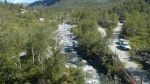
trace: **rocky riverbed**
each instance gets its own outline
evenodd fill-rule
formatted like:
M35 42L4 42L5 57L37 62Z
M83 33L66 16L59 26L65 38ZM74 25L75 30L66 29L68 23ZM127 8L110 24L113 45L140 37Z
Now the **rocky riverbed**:
M75 38L77 37L75 36L74 35L71 31L72 28L76 27L76 25L72 25L64 23L63 23L61 24L60 24L58 29L56 31L58 35L60 40L59 45L61 46L62 50L61 52L68 55L70 59L65 65L65 66L69 68L70 67L79 68L78 65L79 61L83 63L82 64L81 68L85 76L85 84L100 84L100 78L99 74L98 74L96 69L95 69L90 65L86 62L88 61L82 59L80 55L78 55L76 50L76 46L78 43Z

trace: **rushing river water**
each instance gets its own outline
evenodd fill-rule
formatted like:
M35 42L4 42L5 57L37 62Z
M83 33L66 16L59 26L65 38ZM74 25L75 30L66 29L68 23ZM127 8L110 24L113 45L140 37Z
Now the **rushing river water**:
M75 25L73 25L62 23L64 24L60 24L58 30L56 30L56 31L60 38L60 42L59 43L62 49L62 53L67 54L68 54L68 55L70 59L68 62L68 63L65 64L66 67L73 67L78 68L77 65L80 59L82 63L83 64L82 69L85 75L85 84L100 84L100 77L97 72L97 70L92 67L92 66L87 63L87 61L82 59L80 55L78 55L75 49L74 43L75 44L79 43L75 40L76 35L75 37L71 31L71 29L75 27Z

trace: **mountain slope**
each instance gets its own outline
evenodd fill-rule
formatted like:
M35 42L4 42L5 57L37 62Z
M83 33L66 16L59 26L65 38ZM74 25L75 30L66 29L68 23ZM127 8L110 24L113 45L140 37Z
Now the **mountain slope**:
M65 7L85 7L94 6L109 5L115 3L117 3L125 0L44 0L42 1L37 1L33 3L32 2L29 6L41 5L54 7L55 8L59 8L62 7L60 8Z
M40 1L37 1L30 4L28 5L31 6L37 6L35 5L40 6L38 5L48 6L60 1L61 0L44 0Z

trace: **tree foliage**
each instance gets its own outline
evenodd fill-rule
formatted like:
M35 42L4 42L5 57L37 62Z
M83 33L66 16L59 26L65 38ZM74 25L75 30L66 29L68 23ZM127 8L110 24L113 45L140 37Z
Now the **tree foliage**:
M56 18L63 14L58 12L52 11L48 11L45 9L42 10L38 9L23 8L22 6L16 4L16 5L8 3L6 7L5 4L0 4L0 41L0 83L13 84L13 83L22 84L26 83L39 84L44 83L42 82L49 84L71 84L83 84L84 81L82 71L79 70L74 68L66 68L65 65L66 61L67 63L66 57L62 54L60 52L59 46L56 51L55 47L59 45L57 43L52 36L52 31L56 30L60 21L60 18ZM46 22L41 22L38 18L44 18ZM49 56L49 54L51 51L53 55Z

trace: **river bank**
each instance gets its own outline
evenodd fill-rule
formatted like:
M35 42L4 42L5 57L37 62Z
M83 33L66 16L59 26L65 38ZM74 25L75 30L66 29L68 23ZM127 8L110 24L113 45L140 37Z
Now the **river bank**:
M98 73L97 74L97 70L90 65L88 64L86 60L82 59L82 56L77 54L77 50L75 48L74 44L77 44L78 43L75 38L76 36L75 37L71 31L71 29L75 27L77 25L73 25L62 23L61 25L60 23L58 30L56 30L56 31L58 35L60 40L59 45L60 45L62 50L61 51L62 53L67 55L68 57L69 55L70 60L64 65L69 68L70 67L79 68L78 65L78 64L81 60L82 64L82 67L81 68L85 76L85 84L100 84L100 77Z

